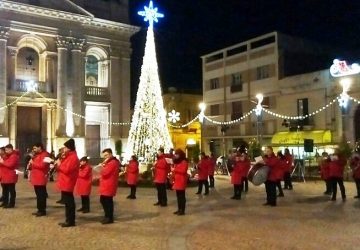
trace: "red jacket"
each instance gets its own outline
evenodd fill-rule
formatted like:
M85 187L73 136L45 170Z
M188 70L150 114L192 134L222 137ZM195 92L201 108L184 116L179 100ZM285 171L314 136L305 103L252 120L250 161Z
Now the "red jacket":
M214 176L215 169L216 163L216 158L214 157L210 157L209 160L211 161L211 165L209 166L209 170L208 175L210 176Z
M1 165L0 163L1 173L1 183L4 184L11 184L16 183L18 179L18 175L16 174L15 169L18 169L20 156L19 155L19 151L15 150L13 150L13 152L5 157L4 160L4 161Z
M211 164L212 164L211 160L207 156L200 160L197 166L198 170L198 180L206 180L208 179L209 171L210 167L211 169Z
M89 164L85 164L85 165L79 167L79 171L78 176L76 183L75 189L75 193L80 196L89 196L91 192L92 182L92 168Z
M155 171L154 182L157 183L166 183L168 174L170 171L170 166L166 161L164 153L163 155L160 155L157 160L154 167L155 167Z
M107 161L103 167L100 172L100 176L99 191L100 195L107 196L115 196L117 191L119 174L119 170L120 164L118 160L114 157Z
M68 151L61 160L60 164L57 169L58 175L57 184L58 188L62 191L69 192L73 192L78 177L79 171L79 159L78 159L76 151Z
M280 168L278 172L278 177L277 175L278 180L282 181L284 177L284 173L289 171L286 171L288 167L287 159L285 157L283 158L278 158L279 160L279 168Z
M332 178L332 177L339 178L343 178L343 176L344 168L346 164L346 160L343 159L339 157L339 158L335 160L331 160L329 164L329 177Z
M231 174L231 184L238 185L240 185L245 178L246 178L248 171L250 167L250 161L247 159L243 161L237 161L235 162L233 170Z
M293 156L290 154L285 154L286 164L284 167L285 167L284 172L286 173L290 173L292 171L293 163Z
M139 173L139 164L138 162L134 160L130 160L126 170L127 176L127 184L130 185L136 185L138 181Z
M324 180L328 180L329 178L329 172L330 160L328 159L322 159L320 163L320 170L321 178Z
M283 172L283 171L281 168L281 164L278 158L273 154L269 157L264 157L265 165L269 167L270 169L267 179L268 181L272 181L274 182L278 181Z
M187 174L188 168L188 162L185 160L184 160L177 164L174 164L173 177L174 175L174 183L172 187L175 190L185 190L187 186L188 178L188 172Z
M31 172L30 173L30 181L32 185L37 186L44 186L47 184L49 168L49 163L44 162L44 157L49 157L49 153L45 151L42 151L34 156L31 163L30 168Z

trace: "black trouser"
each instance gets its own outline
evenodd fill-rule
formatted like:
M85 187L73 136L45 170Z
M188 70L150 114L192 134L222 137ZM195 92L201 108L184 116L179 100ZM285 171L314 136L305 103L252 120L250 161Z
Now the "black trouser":
M276 183L275 181L271 181L267 180L265 183L266 192L267 196L267 203L271 205L276 205Z
M287 189L291 189L293 188L292 183L290 172L285 172L284 175L284 188Z
M90 211L90 199L89 195L81 195L82 207L81 207L83 211Z
M209 192L209 185L208 180L199 180L198 183L198 193L202 193L202 186L205 185L205 194L208 194Z
M62 194L62 198L65 204L65 211L66 223L73 224L75 224L75 202L73 192L68 192L62 191L61 194Z
M248 178L244 177L246 178L243 178L242 182L243 188L242 186L242 190L244 190L244 192L248 192Z
M15 183L4 183L2 187L3 187L3 204L6 205L11 206L15 206L16 192L15 187Z
M38 212L42 213L46 213L47 199L47 194L46 185L36 185L35 184L34 189L36 196L37 202L37 206Z
M356 188L357 192L357 196L359 196L360 198L360 179L355 179Z
M327 179L326 181L325 179L326 189L325 193L331 194L332 192L332 184L330 179Z
M49 180L50 182L54 181L54 175L56 171L56 170L55 166L54 168L50 169L49 174Z
M167 205L167 198L166 187L166 183L156 183L157 193L158 201L160 204L161 205Z
M341 190L341 195L343 199L346 198L345 189L343 182L343 178L336 177L332 177L331 179L332 195L332 199L336 199L337 191L337 184L339 184L340 192Z
M276 185L279 191L279 195L283 196L284 195L283 190L281 184L281 180L278 180L276 183Z
M209 175L209 187L214 188L215 180L214 181L214 176L213 175Z
M107 196L101 195L100 198L100 202L103 208L105 216L105 218L110 219L108 220L113 221L114 218L113 213L114 209L113 198L112 196Z
M243 189L243 185L241 184L235 184L233 185L234 187L234 197L239 198L241 198L241 193Z
M130 197L134 197L135 199L136 195L136 190L137 186L135 185L129 185L130 189Z
M178 212L183 213L185 212L186 199L185 194L185 190L176 190L177 199L178 205Z
M4 195L5 191L4 184L1 184L2 190L1 200L3 203L4 199Z

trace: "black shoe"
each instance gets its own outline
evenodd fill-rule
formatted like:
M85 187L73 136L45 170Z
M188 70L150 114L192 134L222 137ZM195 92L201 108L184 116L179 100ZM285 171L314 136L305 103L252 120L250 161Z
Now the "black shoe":
M264 206L269 206L270 204L271 203L267 202L262 205Z
M360 197L359 195L352 197L355 199L359 199Z
M57 202L56 200L56 203L60 204L64 204L66 203L62 200L58 200Z
M160 204L160 202L155 203L152 205L156 206L159 206Z
M161 207L167 207L167 203L163 203L165 204L160 204Z
M66 223L60 223L58 224L62 227L74 227L75 225L75 223L70 223L64 222Z
M185 215L185 212L184 211L180 211L176 214L179 216L181 216Z
M78 210L76 211L80 212L84 210L83 208L76 209Z
M89 213L91 211L88 209L84 209L83 208L82 213Z
M179 211L176 211L172 213L175 214L175 215L179 213Z
M286 187L283 187L283 190L288 190L290 188Z
M233 199L237 200L241 200L241 197L239 196L237 196Z
M196 192L197 193L194 193L198 195L202 193L200 192Z
M8 204L3 203L1 205L0 203L0 207L4 207Z
M230 197L230 199L236 199L236 198L235 194L234 196Z
M130 199L131 197L131 195L129 195L125 198Z
M284 194L279 194L278 197L284 197Z
M0 197L0 202L3 202L4 200L4 198L2 197Z
M108 218L104 218L101 222L101 224L110 224L114 222L113 220Z
M342 199L343 202L347 201L346 200L346 196L343 196Z
M274 203L270 204L270 206L274 207L278 206Z
M8 209L16 207L14 206L16 205L11 205L10 204L3 206L4 209Z
M288 190L293 190L293 187L289 187Z
M38 212L40 211L36 212L35 212L31 214L37 217L46 216L46 212Z
M136 199L136 196L131 196L127 199Z
M336 198L331 198L331 201L336 201Z
M209 195L209 192L205 192L204 195Z

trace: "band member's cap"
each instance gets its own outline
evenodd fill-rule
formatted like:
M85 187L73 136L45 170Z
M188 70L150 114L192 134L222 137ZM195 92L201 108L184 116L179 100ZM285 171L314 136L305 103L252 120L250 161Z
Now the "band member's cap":
M78 161L83 161L88 162L89 159L88 156L85 156L79 159L81 160Z
M75 151L75 143L74 139L70 139L64 143L64 146L71 150L71 151Z

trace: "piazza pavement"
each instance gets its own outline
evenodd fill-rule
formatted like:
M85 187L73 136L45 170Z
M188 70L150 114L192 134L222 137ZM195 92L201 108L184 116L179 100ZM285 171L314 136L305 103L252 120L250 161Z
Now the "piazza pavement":
M174 250L197 249L309 249L360 249L360 200L352 198L355 194L355 185L351 182L345 182L348 200L344 202L338 197L337 201L329 201L329 197L322 195L325 186L322 181L295 182L293 191L285 191L285 197L279 198L277 207L261 206L265 201L265 193L264 186L255 187L250 183L248 193L244 195L240 201L229 199L233 190L227 176L216 176L216 188L211 191L209 196L195 195L196 187L187 188L187 208L185 216L172 215L177 206L175 192L168 191L168 207L154 207L156 188L138 188L136 200L127 200L128 188L119 187L115 202L115 223L108 225L99 224L103 214L97 193L97 187L93 188L91 200L91 213L87 214L77 213L76 227L62 228L57 224L64 221L64 206L54 203L60 197L53 183L49 183L48 216L38 218L31 215L36 209L33 189L27 180L21 179L17 185L17 203L14 209L0 209L0 250L54 249L58 250L89 249L151 249L158 250L167 249ZM80 208L80 199L76 198L77 208Z

